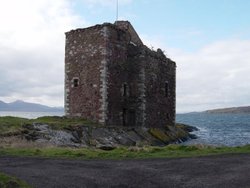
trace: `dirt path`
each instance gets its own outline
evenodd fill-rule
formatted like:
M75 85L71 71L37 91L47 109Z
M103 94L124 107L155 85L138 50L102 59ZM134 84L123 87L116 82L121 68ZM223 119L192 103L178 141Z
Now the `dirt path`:
M67 160L15 157L0 157L0 171L16 176L26 181L35 187L40 188L54 188L59 187L72 188L77 187L81 188L102 187L141 187L145 188L150 187L161 187L168 188L181 187L200 188L205 187L218 188L239 188L250 187L250 154L238 154L236 155L227 155L204 157L173 159L160 159L138 160L123 160L119 161L109 160Z

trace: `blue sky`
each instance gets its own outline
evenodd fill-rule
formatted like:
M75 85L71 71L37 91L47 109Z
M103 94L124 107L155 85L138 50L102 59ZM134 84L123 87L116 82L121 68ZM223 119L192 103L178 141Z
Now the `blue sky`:
M139 33L146 33L150 36L159 36L168 46L180 48L188 51L192 50L196 50L206 44L213 41L225 39L240 38L244 39L249 38L250 27L249 22L249 15L250 1L246 0L237 1L233 0L174 0L159 0L155 1L145 0L137 0L124 2L120 0L119 11L119 18L130 20ZM84 1L78 0L74 6L78 14L83 16L86 20L92 24L96 23L113 22L116 18L116 0L111 1L103 6L99 6L100 1L91 1L93 2L91 6Z
M130 21L146 45L155 49L162 48L167 56L177 62L177 112L199 111L214 108L250 105L250 81L249 77L250 67L250 21L250 1L245 0L129 0L119 0L119 19ZM76 28L89 26L106 22L114 22L116 18L116 0L21 0L0 0L0 66L0 99L9 102L19 99L54 106L63 106L64 100L64 58L65 32Z

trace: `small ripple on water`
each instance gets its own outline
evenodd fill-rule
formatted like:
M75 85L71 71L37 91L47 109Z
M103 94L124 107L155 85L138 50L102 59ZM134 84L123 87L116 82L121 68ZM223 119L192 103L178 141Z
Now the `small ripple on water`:
M187 142L187 144L199 143L204 144L215 145L238 146L248 144L250 144L250 114L214 114L199 113L195 114L177 114L177 122L184 123L195 126L200 129L192 133L197 134L198 139Z

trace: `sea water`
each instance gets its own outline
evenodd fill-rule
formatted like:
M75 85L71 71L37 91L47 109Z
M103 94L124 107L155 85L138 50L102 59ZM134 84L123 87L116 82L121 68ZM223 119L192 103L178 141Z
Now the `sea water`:
M191 125L196 127L200 130L192 132L197 135L199 139L187 141L186 144L204 144L220 146L239 146L247 144L250 144L250 114L220 114L198 113L192 113L188 114L177 114L176 119L177 122Z
M64 114L65 113L61 111L57 112L24 112L8 111L0 111L0 116L9 116L20 117L24 118L33 119L40 117L47 116L63 116Z

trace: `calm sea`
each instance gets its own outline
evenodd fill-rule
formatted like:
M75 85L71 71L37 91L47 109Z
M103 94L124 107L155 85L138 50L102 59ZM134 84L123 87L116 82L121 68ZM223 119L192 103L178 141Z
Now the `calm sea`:
M200 143L204 144L215 145L238 146L248 144L250 144L250 114L216 114L198 113L191 114L177 114L176 121L180 123L184 123L195 126L200 130L194 132L199 138L195 140L188 141L186 144L198 144Z
M31 119L33 119L44 116L63 116L64 114L64 112L21 112L5 111L0 111L0 116L8 116L21 117Z
M238 146L248 144L250 144L250 114L215 114L197 113L189 114L177 114L176 121L180 123L190 124L189 125L195 126L200 130L194 132L198 137L198 139L188 141L184 144L204 144L215 145ZM0 116L11 116L22 117L32 119L43 116L63 116L65 112L6 112L0 111Z

